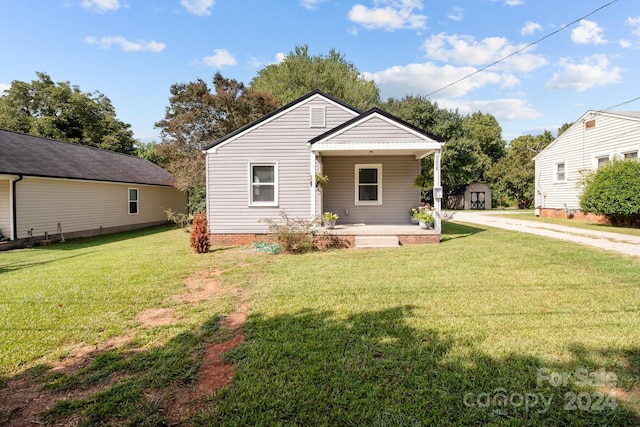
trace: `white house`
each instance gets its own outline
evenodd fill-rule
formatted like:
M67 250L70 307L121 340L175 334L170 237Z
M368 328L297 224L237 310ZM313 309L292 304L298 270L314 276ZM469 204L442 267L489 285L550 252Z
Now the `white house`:
M212 242L216 244L245 244L268 232L267 218L278 218L282 210L289 216L308 219L317 218L324 212L329 211L339 214L339 224L395 225L410 223L409 210L420 203L420 191L413 186L413 180L420 172L420 160L433 154L435 165L434 182L439 185L441 142L426 132L378 109L362 112L320 91L316 90L210 144L206 149L207 212ZM326 175L329 181L322 191L316 187L316 174ZM436 214L437 240L440 232L439 205Z
M168 172L145 159L82 145L0 129L0 228L4 236L11 240L27 239L33 236L40 239L46 235L67 238L115 232L167 223L166 209L176 212L186 212L186 194L173 186L175 180Z
M640 151L640 112L588 111L568 129L543 150L535 156L535 207L540 216L552 217L572 215L584 216L579 209L579 199L582 191L581 181L584 171L593 171L615 158L628 159L637 159Z

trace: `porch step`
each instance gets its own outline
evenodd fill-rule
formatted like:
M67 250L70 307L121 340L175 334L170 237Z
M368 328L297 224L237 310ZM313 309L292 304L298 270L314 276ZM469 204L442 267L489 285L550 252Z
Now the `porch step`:
M397 236L383 235L375 235L371 236L359 235L355 235L355 248L359 249L362 248L380 248L399 247L400 245L399 241Z

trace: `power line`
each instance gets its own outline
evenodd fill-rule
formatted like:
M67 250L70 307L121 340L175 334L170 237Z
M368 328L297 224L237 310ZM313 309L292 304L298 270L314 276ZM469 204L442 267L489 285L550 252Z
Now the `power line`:
M527 49L556 34L586 18L609 6L618 1L619 0L613 0L608 3L579 18L531 43L511 53L506 56L483 67L470 74L465 76L424 96L427 98L434 94L444 90L465 80L497 64Z
M609 110L634 102L638 100L640 100L640 96L629 100L601 110L599 111L605 111Z

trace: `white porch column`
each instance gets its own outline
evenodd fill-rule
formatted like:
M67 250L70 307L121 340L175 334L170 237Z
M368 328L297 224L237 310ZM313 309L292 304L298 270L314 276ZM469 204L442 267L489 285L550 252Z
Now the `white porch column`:
M443 192L441 185L441 149L439 149L434 152L434 174L433 178L434 186L433 190L434 200L434 208L435 230L441 233L442 230L441 225L441 203Z
M316 217L317 208L316 203L317 199L316 188L317 183L316 182L316 157L314 152L310 152L310 166L311 184L310 197L311 201L310 206L310 218L313 219Z

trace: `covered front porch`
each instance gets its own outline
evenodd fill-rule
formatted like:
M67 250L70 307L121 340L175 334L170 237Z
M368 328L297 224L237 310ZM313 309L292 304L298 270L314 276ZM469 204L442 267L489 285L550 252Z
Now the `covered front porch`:
M333 212L339 216L337 228L330 232L337 236L395 235L406 242L438 241L441 229L441 207L440 164L442 143L424 131L379 110L374 109L361 116L311 140L312 164L311 168L312 188L316 188L316 181L319 175L328 179L324 188L316 190L313 199L312 214L318 218L323 212ZM421 191L413 185L414 180L421 172L421 161L431 156L434 163L434 229L430 231L422 230L411 224L410 210L420 206Z

